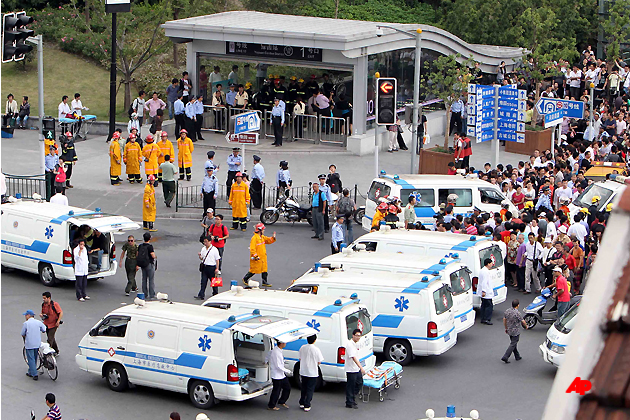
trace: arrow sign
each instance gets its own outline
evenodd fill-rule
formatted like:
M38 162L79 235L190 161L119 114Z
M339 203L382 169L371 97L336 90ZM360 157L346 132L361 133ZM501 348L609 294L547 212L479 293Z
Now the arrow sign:
M467 136L472 137L476 137L475 127L473 126L468 126L467 129Z
M477 99L478 98L483 98L490 97L494 97L494 88L478 88L476 92Z
M467 113L468 115L472 115L476 113L475 105L469 103L467 106Z
M500 87L499 90L499 96L508 99L515 99L524 100L527 98L527 94L526 90L522 90L516 89L509 87Z
M477 131L485 131L489 129L492 130L494 127L494 120L482 120L476 122L475 127Z
M522 121L524 121L525 117L525 112L521 111L506 110L506 109L499 108L498 111L498 118L505 120Z
M470 115L470 113L467 117L467 125L469 125L474 126L476 122L476 118L475 115Z
M256 112L252 112L248 113L244 113L236 116L235 127L235 134L238 134L247 132L260 130L260 118Z
M479 143L494 139L493 138L494 136L494 134L492 130L490 131L481 132L481 134L476 136L476 142Z
M536 105L537 111L541 114L547 114L562 109L565 117L583 119L584 111L584 103L580 101L574 101L551 98L540 98Z
M525 101L506 99L500 97L498 100L498 106L501 108L511 109L514 110L525 111L526 107L525 105Z
M497 123L498 124L497 126L499 130L512 131L519 131L524 132L525 130L525 125L523 122L519 122L508 120L499 119Z
M388 94L391 93L394 88L394 84L389 81L385 81L380 83L380 90L384 93Z
M564 112L563 108L558 110L550 113L544 114L544 124L545 128L555 126L562 123L564 116Z
M476 93L476 89L477 85L475 84L468 84L468 93L470 94L474 94Z
M524 143L525 139L525 134L523 133L518 133L511 131L506 131L498 130L497 133L497 137L499 140L506 141L511 141L515 142Z

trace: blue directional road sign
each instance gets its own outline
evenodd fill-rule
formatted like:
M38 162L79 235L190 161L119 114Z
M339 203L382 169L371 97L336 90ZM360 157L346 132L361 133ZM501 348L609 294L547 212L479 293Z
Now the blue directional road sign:
M583 118L584 112L584 102L580 101L574 101L551 98L540 98L536 105L537 111L541 114L547 114L559 110L563 110L565 116L571 118L576 118L580 119Z
M508 99L508 98L513 99L525 100L527 98L527 94L526 90L520 90L515 88L509 87L500 87L499 90L499 95L500 97Z
M523 101L515 99L508 99L501 97L499 97L498 102L498 106L499 108L510 109L514 110L525 111L526 108L525 101Z
M497 133L497 137L499 140L506 141L511 141L515 142L524 143L525 141L525 135L526 134L513 131L508 131L498 130Z
M511 121L502 119L498 119L497 124L497 128L500 130L509 131L507 130L515 131L519 131L524 132L525 130L525 126L524 122Z
M525 120L525 112L523 111L519 111L509 110L501 108L499 108L497 117L500 119L504 120L523 121Z
M494 127L494 122L493 118L488 120L478 120L475 124L476 131L483 131L492 130Z
M259 116L258 116L257 112L251 112L249 113L245 113L236 116L235 127L235 134L238 134L247 132L260 130L260 125L261 121Z
M545 128L555 126L561 123L562 123L564 116L564 112L563 108L558 110L550 113L544 114L544 124Z
M484 141L492 140L494 136L493 130L489 130L491 131L484 131L477 135L476 136L477 142L486 142Z

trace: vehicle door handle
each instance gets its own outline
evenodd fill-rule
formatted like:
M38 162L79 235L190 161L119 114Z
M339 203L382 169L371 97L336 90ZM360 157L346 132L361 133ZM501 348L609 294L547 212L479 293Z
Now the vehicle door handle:
M120 350L125 350L125 347L119 346L116 348Z

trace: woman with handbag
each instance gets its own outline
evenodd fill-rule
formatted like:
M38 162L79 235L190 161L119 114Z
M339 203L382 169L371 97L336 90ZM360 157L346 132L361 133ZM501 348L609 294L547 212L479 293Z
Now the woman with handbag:
M401 125L401 121L397 117L396 127L397 125L397 140L400 150L408 150L408 148L405 143L402 135L403 131L403 127Z
M201 287L199 293L193 298L200 300L205 300L205 292L209 278L213 282L211 285L213 290L212 294L213 296L219 293L218 290L219 284L214 281L217 263L221 258L217 249L211 243L211 238L206 236L204 239L204 245L198 254L199 258L201 261L199 268L201 275Z

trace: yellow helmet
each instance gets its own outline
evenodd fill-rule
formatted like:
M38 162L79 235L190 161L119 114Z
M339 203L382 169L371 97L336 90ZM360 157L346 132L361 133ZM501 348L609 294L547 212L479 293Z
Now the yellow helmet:
M303 83L304 81L304 79L300 78L298 81L299 83Z
M527 208L533 208L534 206L534 205L533 201L527 201L526 203L525 201L524 207Z
M610 212L610 210L611 212L613 208L613 204L612 203L608 203L610 204L607 204L606 209L606 211Z
M589 208L581 208L580 211L581 212L585 214L590 214L589 210L587 209Z
M247 89L251 87L252 87L252 83L250 82L246 82L245 87Z
M592 199L592 203L595 203L600 201L600 196L593 196Z
M291 80L293 81L297 80L297 77L295 76L291 76L290 79Z
M274 75L272 74L268 74L268 78L271 79L275 78L274 77Z

